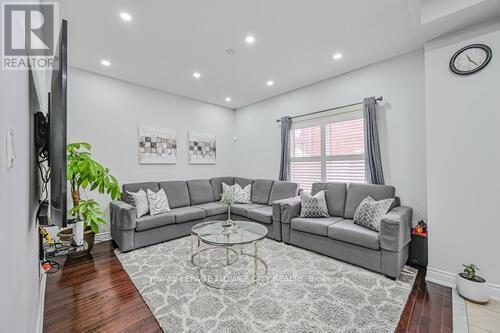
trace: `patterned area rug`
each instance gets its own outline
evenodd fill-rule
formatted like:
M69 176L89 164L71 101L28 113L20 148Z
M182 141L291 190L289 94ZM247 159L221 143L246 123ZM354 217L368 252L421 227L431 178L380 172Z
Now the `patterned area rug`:
M259 254L269 265L269 273L255 284L246 289L234 291L227 291L208 287L199 280L197 270L190 261L191 247L190 236L126 253L116 252L119 259L164 331L169 332L369 332L377 333L394 332L416 276L416 270L406 267L398 280L393 281L381 275L319 254L265 238L259 245ZM247 268L249 278L253 276L254 262L252 257L240 256L234 265L234 275L244 275ZM214 282L219 275L227 277L231 272L218 269L212 270L206 269L201 271L204 279L212 278ZM225 252L206 251L202 263L225 260ZM262 274L264 270L262 263L257 273Z

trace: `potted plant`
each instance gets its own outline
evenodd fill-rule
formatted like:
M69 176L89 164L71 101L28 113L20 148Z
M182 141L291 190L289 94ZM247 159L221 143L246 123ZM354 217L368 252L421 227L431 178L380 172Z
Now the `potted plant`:
M229 194L223 194L222 197L222 201L228 208L228 217L226 221L226 222L223 223L223 227L228 228L228 229L233 227L234 225L234 221L231 220L230 211L232 203L233 205L234 199L233 195Z
M479 269L476 265L472 264L464 265L464 271L460 273L456 276L456 285L458 293L465 299L472 302L476 303L483 304L488 302L490 298L489 288L487 284L485 279L477 275L476 276L476 271L479 271Z
M84 143L72 143L67 145L67 177L71 186L71 195L73 206L68 212L78 221L82 220L84 227L84 238L88 245L88 250L83 255L89 253L94 243L95 234L99 232L99 225L108 223L103 219L104 214L99 205L94 199L88 199L86 190L93 191L97 191L102 194L109 194L112 200L119 198L120 192L119 185L115 177L110 174L109 170L93 159L90 152L92 148L90 144ZM61 239L72 239L72 232L71 227L60 231L59 235ZM81 198L82 191L85 198Z

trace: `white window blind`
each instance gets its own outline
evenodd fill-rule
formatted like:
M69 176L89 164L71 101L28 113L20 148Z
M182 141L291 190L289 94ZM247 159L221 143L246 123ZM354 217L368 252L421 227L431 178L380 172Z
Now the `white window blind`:
M357 108L318 118L293 123L290 135L290 142L291 180L300 184L301 189L310 191L313 183L321 181L352 182L365 183L364 142L364 128L361 109Z

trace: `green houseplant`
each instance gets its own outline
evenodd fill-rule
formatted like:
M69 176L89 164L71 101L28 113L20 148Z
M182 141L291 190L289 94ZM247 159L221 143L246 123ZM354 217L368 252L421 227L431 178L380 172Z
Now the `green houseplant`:
M456 285L458 293L464 298L470 301L477 303L483 304L488 302L490 298L490 293L488 285L485 279L477 275L476 272L480 270L476 265L472 264L463 265L464 269L463 272L457 274L456 279Z
M71 195L73 207L68 212L77 220L83 220L84 224L84 237L89 245L89 252L92 247L94 242L95 234L99 232L99 225L108 223L103 219L104 214L96 200L87 198L87 190L109 195L113 200L119 197L120 193L120 188L117 180L114 176L110 174L109 168L106 168L92 158L91 151L92 148L90 144L83 142L78 143L71 143L67 145L67 178L71 186ZM84 198L81 197L83 192Z

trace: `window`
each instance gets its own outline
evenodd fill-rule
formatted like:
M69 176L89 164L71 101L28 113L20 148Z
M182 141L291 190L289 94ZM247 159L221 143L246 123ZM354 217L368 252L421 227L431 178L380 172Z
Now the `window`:
M364 128L362 112L358 109L311 120L294 122L290 135L290 142L291 180L300 184L301 189L310 191L313 183L321 181L350 182L365 183L364 140Z

